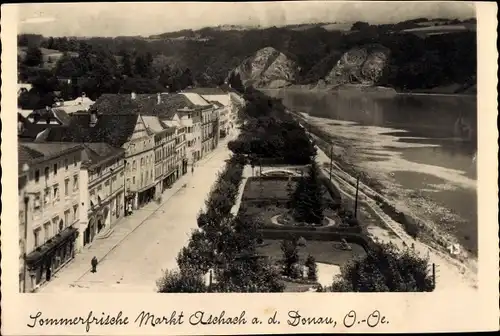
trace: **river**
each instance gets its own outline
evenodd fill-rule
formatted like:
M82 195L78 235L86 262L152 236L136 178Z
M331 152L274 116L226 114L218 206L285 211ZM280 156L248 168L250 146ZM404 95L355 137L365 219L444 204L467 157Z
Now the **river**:
M291 110L308 114L310 122L320 127L331 135L336 154L340 154L344 160L358 171L362 171L378 182L383 193L398 206L414 214L439 230L451 234L473 255L477 255L477 176L475 155L477 151L477 96L414 95L382 95L375 93L363 94L355 92L329 93L285 89L281 90L263 90L266 94L283 99L284 105Z

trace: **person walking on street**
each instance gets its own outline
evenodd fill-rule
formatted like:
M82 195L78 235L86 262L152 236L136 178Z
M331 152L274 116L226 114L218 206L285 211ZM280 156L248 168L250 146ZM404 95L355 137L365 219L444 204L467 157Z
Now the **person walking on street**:
M194 166L193 164L191 170L192 174L194 174Z
M92 271L92 273L96 273L96 269L98 262L97 258L94 256L91 261Z

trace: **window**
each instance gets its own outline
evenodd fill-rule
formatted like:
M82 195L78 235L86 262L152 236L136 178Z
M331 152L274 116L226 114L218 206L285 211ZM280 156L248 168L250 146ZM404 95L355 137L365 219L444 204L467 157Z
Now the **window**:
M75 222L78 218L79 217L78 214L78 205L74 205L73 208L73 222Z
M34 197L34 208L35 210L39 210L41 207L41 195L40 193L36 193Z
M64 160L65 164L65 170L67 171L69 167L68 159L67 158Z
M76 168L78 160L78 156L75 156L74 159L74 165Z
M46 179L50 178L49 177L49 167L46 167L44 171L45 180Z
M68 196L69 194L69 179L65 179L65 188L64 192L65 196Z
M74 175L73 180L73 191L77 191L78 189L78 175Z
M44 194L44 205L48 205L50 201L50 189L48 188L46 188Z
M34 175L35 181L36 182L38 182L40 177L40 171L37 169L35 172L35 177Z
M136 183L135 180L135 176L134 176L132 181L134 181L131 183L135 184Z
M48 222L43 225L44 229L44 242L46 242L49 238L50 240L51 235L50 230L51 232L51 224L52 223Z
M56 202L60 200L59 189L59 187L57 183L55 186L54 184L53 191L53 196L54 202Z
M70 221L69 214L70 216L70 210L66 210L64 213L64 221L66 224L67 226Z
M122 177L123 179L124 174L123 170L122 172L121 170L120 177Z
M133 162L133 170L135 171L137 166L136 163L135 159Z
M40 244L40 234L41 228L37 228L37 229L33 231L34 235L34 246L35 248L39 246Z
M58 166L56 162L53 166L53 169L54 175L57 175Z

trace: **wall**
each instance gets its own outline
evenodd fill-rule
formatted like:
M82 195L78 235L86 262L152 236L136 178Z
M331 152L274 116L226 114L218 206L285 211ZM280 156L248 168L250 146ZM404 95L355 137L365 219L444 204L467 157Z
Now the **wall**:
M148 187L152 187L155 181L154 172L154 135L150 135L148 134L145 126L139 117L137 124L133 134L129 142L123 147L126 151L125 157L126 161L126 168L125 172L126 176L126 190L135 193L146 190Z
M48 240L55 236L60 230L59 224L63 219L63 228L75 224L78 226L80 217L80 171L81 157L80 150L78 150L51 160L32 166L29 173L29 177L26 187L26 193L30 198L28 206L28 235L26 245L28 254ZM54 164L57 164L57 174L54 174ZM48 180L45 176L45 168L48 168ZM45 202L45 192L48 191L48 195L47 202ZM36 247L35 244L35 231L38 237ZM39 173L38 181L36 181L37 170ZM67 196L66 193L66 180L67 182ZM58 191L54 193L56 186ZM59 196L57 201L57 193Z

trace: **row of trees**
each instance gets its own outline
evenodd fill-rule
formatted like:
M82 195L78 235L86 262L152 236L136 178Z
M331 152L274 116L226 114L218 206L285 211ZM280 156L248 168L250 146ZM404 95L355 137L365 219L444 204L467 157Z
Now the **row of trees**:
M231 214L231 208L235 203L242 177L244 158L236 155L229 160L224 171L220 174L206 203L206 210L200 213L198 217L198 224L200 228L194 231L187 246L180 251L177 259L179 271L167 271L158 282L158 291L162 293L175 292L278 292L283 291L283 286L279 279L279 270L265 259L258 257L255 250L259 236L258 228L260 224L243 212L234 218ZM203 277L209 271L214 283L206 284Z

